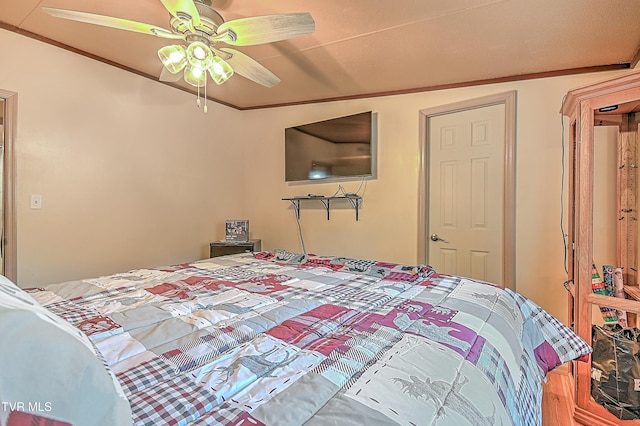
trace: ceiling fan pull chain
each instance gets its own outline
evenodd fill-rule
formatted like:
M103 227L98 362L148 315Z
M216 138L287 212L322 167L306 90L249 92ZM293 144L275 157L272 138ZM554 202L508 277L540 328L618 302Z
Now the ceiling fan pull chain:
M199 107L201 106L200 95L200 85L198 85L197 88L197 103L196 101L197 107Z
M205 78L204 87L204 105L203 109L204 113L207 113L207 82L208 78ZM206 75L206 70L205 72L205 77Z

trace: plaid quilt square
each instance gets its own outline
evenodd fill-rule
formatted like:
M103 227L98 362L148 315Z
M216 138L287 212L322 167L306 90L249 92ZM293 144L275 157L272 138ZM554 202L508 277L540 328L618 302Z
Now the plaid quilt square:
M215 425L220 426L238 426L242 425L251 426L266 426L265 424L254 418L250 414L235 407L225 406L221 409L212 411L201 417L192 423L190 424L193 426Z
M48 309L65 320L74 325L76 325L80 323L100 316L100 314L95 309L86 308L71 301L66 300L60 302L54 303L47 306Z
M137 393L152 387L161 382L166 381L173 377L177 376L178 372L175 368L160 357L156 357L149 361L145 361L126 371L117 374L116 376L124 391L129 395Z
M176 425L187 424L197 419L214 408L217 404L215 394L195 383L190 377L185 375L161 382L147 391L134 394L130 396L134 424L154 426L159 424Z

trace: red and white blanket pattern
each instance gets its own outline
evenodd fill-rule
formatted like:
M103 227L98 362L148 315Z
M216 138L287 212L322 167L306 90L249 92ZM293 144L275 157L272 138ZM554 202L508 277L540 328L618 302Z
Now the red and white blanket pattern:
M590 348L568 328L523 296L488 283L435 273L429 266L410 266L363 260L305 255L280 251L272 253L242 254L153 269L144 269L28 290L36 300L86 333L97 347L129 398L135 425L175 424L272 425L372 424L539 425L541 420L541 385L547 371L590 352Z

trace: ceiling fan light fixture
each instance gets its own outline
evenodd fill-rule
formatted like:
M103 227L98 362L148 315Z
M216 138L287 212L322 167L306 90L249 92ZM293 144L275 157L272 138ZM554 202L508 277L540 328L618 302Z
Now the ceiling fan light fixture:
M213 59L213 65L208 69L209 73L216 84L220 85L228 80L232 76L234 72L231 66L225 61L216 55Z
M186 50L183 46L179 45L170 45L162 48L158 50L158 55L160 59L163 64L171 73L176 74L182 70L185 66L187 62Z
M196 87L201 87L205 86L206 82L207 76L206 70L203 69L197 66L192 66L191 64L187 64L184 71L184 81L189 84Z
M203 70L208 70L213 64L214 59L214 55L210 48L204 43L199 41L193 41L186 49L186 56L188 61L193 67L197 67Z
M164 38L185 42L185 45L172 45L161 48L157 53L163 65L159 80L163 82L175 82L182 76L187 84L197 87L198 105L200 105L200 87L204 88L205 109L206 113L206 89L208 72L217 84L222 84L235 73L265 87L272 87L280 82L279 78L254 59L234 49L215 47L219 43L224 43L234 46L248 46L276 42L315 32L315 22L310 13L289 13L241 18L227 21L212 7L212 0L160 0L171 16L168 29L136 21L91 13L47 7L41 8L44 12L54 17Z

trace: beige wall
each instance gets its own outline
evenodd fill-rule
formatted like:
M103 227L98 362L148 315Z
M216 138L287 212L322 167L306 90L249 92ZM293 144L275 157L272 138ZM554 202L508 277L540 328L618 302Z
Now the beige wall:
M207 116L194 108L195 97L100 63L0 30L0 56L21 59L12 65L0 67L0 88L18 93L17 202L19 284L27 286L110 273L140 267L187 261L206 256L208 242L223 237L225 218L249 218L252 238L261 238L265 249L301 250L293 210L283 197L310 193L330 195L336 191L338 184L285 184L284 179L284 127L369 110L379 112L378 179L367 181L359 222L349 205L334 205L329 222L322 205L304 204L301 214L301 224L308 252L412 263L418 262L416 229L418 221L419 110L517 89L517 182L516 253L517 289L560 318L566 320L564 256L560 228L561 148L560 103L567 90L621 74L614 72L544 79L390 97L240 112L210 103ZM43 195L43 210L29 209L29 194ZM356 191L359 181L342 183L346 191Z
M248 156L248 176L246 192L252 201L247 207L255 219L252 228L267 249L282 248L301 251L294 215L290 205L280 198L309 193L329 195L335 192L339 184L285 184L283 176L283 129L294 124L368 110L377 111L379 127L378 164L378 179L367 181L360 221L355 221L353 209L332 209L331 220L327 221L324 209L311 200L304 204L301 213L301 225L307 251L312 253L341 255L408 263L421 262L417 257L419 134L419 110L512 90L517 90L516 192L516 289L565 321L567 298L563 285L566 278L561 230L562 128L559 111L562 99L568 90L615 76L621 72L604 73L552 78L391 97L290 107L244 113L243 117L254 124L241 136L246 150L255 154ZM359 181L341 183L347 191L356 191Z
M602 265L616 265L617 249L616 245L617 223L618 219L616 195L618 154L617 149L618 127L612 126L599 126L594 128L594 213L594 245L593 249L594 261L602 275Z
M241 115L238 111L210 103L207 115L195 106L195 97L132 74L33 40L0 30L0 57L4 58L0 71L0 88L18 93L17 166L17 192L18 283L24 287L124 271L134 268L189 261L207 256L208 242L224 237L224 219L246 216L243 197L237 195L243 185L243 174L237 172L242 163L237 139L228 123L238 122ZM29 205L30 194L42 195L42 210L32 210Z

